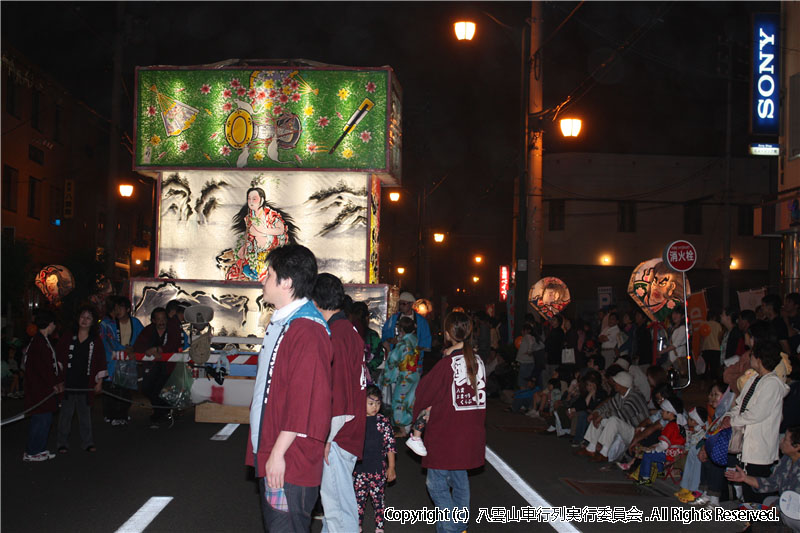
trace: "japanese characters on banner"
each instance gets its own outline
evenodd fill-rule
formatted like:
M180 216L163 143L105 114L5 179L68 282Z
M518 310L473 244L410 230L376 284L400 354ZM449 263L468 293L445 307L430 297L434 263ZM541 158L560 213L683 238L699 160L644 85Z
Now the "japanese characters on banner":
M539 280L530 290L529 299L531 305L540 315L546 319L550 319L560 313L570 302L570 295L569 290L564 282L558 278L554 277L546 277Z
M356 173L302 173L288 177L277 172L255 172L189 171L162 174L157 274L161 278L257 282L259 273L265 268L267 254L276 247L290 243L302 244L312 250L317 258L319 271L333 273L345 283L364 283L368 281L368 222L370 218L368 199L369 175Z
M650 320L663 321L670 316L673 309L679 309L683 308L684 291L681 273L671 269L661 258L653 258L639 264L634 270L630 278L627 291L629 295L641 308ZM689 282L687 278L686 283L687 294L691 294Z

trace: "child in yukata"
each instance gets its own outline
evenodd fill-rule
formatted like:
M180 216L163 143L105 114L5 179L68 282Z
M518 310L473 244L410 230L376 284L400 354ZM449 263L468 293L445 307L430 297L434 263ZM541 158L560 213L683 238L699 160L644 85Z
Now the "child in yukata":
M382 398L381 390L376 385L368 385L366 391L367 402L366 411L366 427L364 449L362 459L356 463L353 475L359 518L359 526L361 530L368 494L373 504L376 526L375 533L382 533L384 529L384 492L386 483L396 480L395 461L395 439L391 421L380 413Z

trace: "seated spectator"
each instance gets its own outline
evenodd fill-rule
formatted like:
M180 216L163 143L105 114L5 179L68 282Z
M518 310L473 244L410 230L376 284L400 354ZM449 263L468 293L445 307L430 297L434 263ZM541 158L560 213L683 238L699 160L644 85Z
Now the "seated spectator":
M686 440L686 419L683 409L682 401L678 397L664 398L661 404L661 418L667 422L662 430L657 443L647 448L643 455L637 483L645 485L652 483L653 467L659 472L663 472L665 464L673 462L683 451Z
M656 444L665 425L667 425L669 419L663 418L662 413L663 409L654 410L647 419L646 418L637 425L634 431L634 436L628 447L628 454L632 456L635 448L640 445L649 447ZM661 406L662 402L673 394L671 386L663 384L653 392L653 400L655 404ZM627 470L630 465L630 461L627 461L628 467L624 465L620 465L623 470Z
M538 418L547 413L552 413L555 403L559 401L562 395L561 386L562 382L558 376L558 371L554 370L552 376L548 381L546 390L534 392L532 408L528 411L527 415L531 417Z
M612 379L616 395L600 406L590 415L589 420L593 423L587 430L584 438L588 443L586 448L578 452L584 455L590 456L593 461L601 462L609 459L609 448L618 435L626 448L634 436L634 427L648 416L647 403L641 393L633 388L633 381L631 375L623 370L614 375Z
M680 501L696 505L718 504L721 496L727 496L727 482L724 476L726 465L718 465L709 460L705 446L701 446L697 453L697 459L700 463L700 479L698 487L699 493L695 490L690 494L684 494ZM707 431L710 432L716 425L720 424L724 416L732 403L734 395L731 389L721 382L716 382L710 387L707 408L708 416Z
M650 365L645 372L648 384L650 388L650 395L646 395L649 401L648 406L652 409L656 409L657 404L654 404L652 399L653 393L659 386L669 383L668 375L665 369L659 365Z
M687 419L687 430L686 441L684 448L686 454L686 458L682 473L680 485L680 490L674 494L682 503L689 503L689 496L692 500L696 497L695 493L699 487L700 477L700 468L701 464L698 457L698 448L702 446L703 439L706 431L707 417L707 411L703 406L699 406L689 411Z
M601 385L602 377L597 371L590 371L581 379L579 395L575 402L567 408L567 415L571 420L572 447L579 447L582 441L588 425L588 415L596 409L607 397L604 390Z
M780 443L780 451L784 454L772 472L764 476L758 476L750 475L737 465L734 470L730 470L725 473L725 477L730 481L744 484L761 494L778 494L762 500L765 506L777 506L779 495L786 491L800 492L800 440L800 425L788 429ZM800 531L800 520L792 518L781 512L782 522L795 531Z

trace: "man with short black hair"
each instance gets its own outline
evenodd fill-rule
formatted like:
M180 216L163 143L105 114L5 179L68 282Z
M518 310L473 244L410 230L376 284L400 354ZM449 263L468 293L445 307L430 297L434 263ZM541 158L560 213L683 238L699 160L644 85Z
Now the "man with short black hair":
M364 445L366 414L366 374L364 358L364 342L342 308L345 301L344 287L338 277L323 272L317 278L313 292L313 302L330 327L333 352L332 377L332 416L330 433L326 444L320 493L324 510L323 531L347 533L357 531L359 526L358 508L353 481L353 472L357 460L361 459Z
M779 344L782 351L788 355L790 352L788 327L781 314L782 302L779 296L774 294L767 294L762 300L762 307L764 310L770 333Z
M119 362L114 358L115 352L124 354L131 359L134 353L133 345L144 328L138 318L130 316L131 302L126 296L116 296L111 299L111 307L109 315L102 319L100 326L100 335L104 346L108 373L103 383L104 390L111 393L103 397L103 408L105 421L110 423L114 426L127 425L132 395L132 390L138 389L138 382L131 380L132 388L125 388L114 383L114 375L118 368ZM123 364L135 366L135 360Z
M136 353L143 353L156 359L143 364L144 374L142 385L142 391L150 400L153 411L150 417L150 429L157 429L166 416L170 406L161 397L161 392L176 364L162 362L161 355L179 352L181 348L182 340L178 333L168 328L167 311L162 307L157 307L150 312L151 323L143 329L135 340L133 348Z
M246 463L255 467L259 487L262 515L265 531L309 531L312 511L318 497L323 467L323 454L331 423L331 372L332 350L327 323L310 299L317 275L317 260L308 248L298 245L284 245L273 250L267 258L268 267L259 274L265 300L276 308L267 327L259 356L258 367L250 413L250 432L247 444Z

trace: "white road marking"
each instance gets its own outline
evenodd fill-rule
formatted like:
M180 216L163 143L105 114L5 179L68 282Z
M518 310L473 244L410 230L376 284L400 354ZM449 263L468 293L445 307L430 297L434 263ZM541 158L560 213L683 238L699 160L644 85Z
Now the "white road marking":
M511 486L527 501L530 506L537 507L552 507L550 503L548 502L537 492L515 471L501 458L492 450L487 445L485 455L486 459ZM547 523L560 533L580 533L580 531L569 522L556 521Z
M141 533L152 521L173 499L172 497L159 496L161 497L152 497L124 524L114 533Z
M232 434L239 426L240 424L231 423L225 425L222 429L213 436L212 436L210 440L223 441L228 439Z

